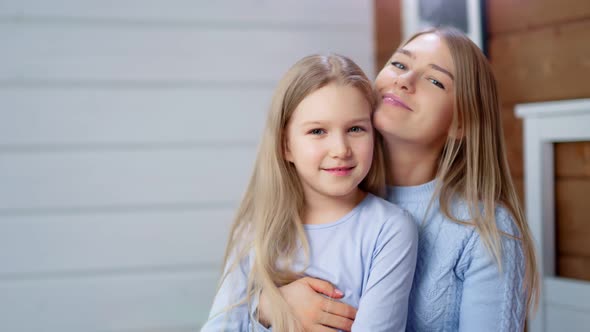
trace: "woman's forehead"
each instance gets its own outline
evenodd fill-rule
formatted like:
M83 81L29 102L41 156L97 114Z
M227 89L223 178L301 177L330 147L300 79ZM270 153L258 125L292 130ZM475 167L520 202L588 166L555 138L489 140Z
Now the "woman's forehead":
M400 49L402 53L403 53L418 60L426 60L430 62L433 61L454 71L453 63L450 51L444 40L436 34L432 33L427 33L417 37L409 42Z

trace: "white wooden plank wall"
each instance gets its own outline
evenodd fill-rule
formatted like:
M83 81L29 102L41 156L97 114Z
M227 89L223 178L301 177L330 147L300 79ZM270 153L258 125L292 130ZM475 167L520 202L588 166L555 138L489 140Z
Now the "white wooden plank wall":
M372 1L342 0L105 0L0 0L0 268L0 331L119 332L196 331L206 318L214 294L229 225L250 173L272 89L283 72L297 59L311 53L337 52L350 56L373 76Z

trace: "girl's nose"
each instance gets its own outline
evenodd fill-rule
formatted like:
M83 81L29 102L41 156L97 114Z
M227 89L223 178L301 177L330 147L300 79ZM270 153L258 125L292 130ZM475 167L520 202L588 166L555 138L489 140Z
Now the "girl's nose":
M349 142L345 135L337 135L339 136L335 137L332 143L331 152L331 156L335 158L346 158L350 157L351 153L351 150Z

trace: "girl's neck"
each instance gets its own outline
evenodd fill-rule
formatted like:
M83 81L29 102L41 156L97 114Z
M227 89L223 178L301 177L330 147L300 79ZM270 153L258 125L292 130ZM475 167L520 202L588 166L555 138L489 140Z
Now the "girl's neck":
M388 154L388 166L389 172L388 177L389 181L388 185L399 186L412 186L424 184L434 179L437 171L440 153L442 147L425 147L414 144L410 144L397 142L386 142L386 147Z
M345 196L331 197L323 195L308 193L306 193L305 210L301 221L305 224L325 224L335 222L347 214L353 209L366 197L367 193L359 189L357 189Z

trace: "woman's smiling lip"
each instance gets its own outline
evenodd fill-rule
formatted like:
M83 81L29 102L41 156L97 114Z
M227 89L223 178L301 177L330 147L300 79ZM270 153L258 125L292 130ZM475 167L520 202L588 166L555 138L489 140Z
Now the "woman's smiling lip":
M413 111L410 107L405 104L399 97L392 93L384 93L382 97L382 101L383 103L404 108L410 111Z

